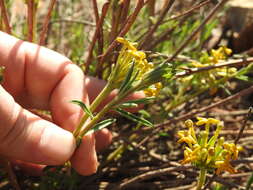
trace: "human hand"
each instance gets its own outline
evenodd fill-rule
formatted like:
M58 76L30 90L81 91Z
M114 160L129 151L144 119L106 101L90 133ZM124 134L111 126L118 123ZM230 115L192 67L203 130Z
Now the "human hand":
M0 88L0 154L11 159L15 159L35 163L49 165L56 165L61 164L70 159L72 165L80 174L87 175L93 174L96 170L98 164L96 155L96 151L106 146L110 143L112 136L108 130L103 130L95 135L88 135L84 137L81 145L76 151L76 145L74 137L69 131L73 131L75 126L77 125L83 113L79 106L70 103L71 100L81 100L87 104L95 98L105 84L104 82L94 78L85 77L80 69L65 57L49 49L26 42L17 39L4 33L0 32L0 66L5 66L4 79ZM53 122L47 121L34 114L27 110L33 108L47 110L51 111ZM133 98L137 98L141 94L135 94Z

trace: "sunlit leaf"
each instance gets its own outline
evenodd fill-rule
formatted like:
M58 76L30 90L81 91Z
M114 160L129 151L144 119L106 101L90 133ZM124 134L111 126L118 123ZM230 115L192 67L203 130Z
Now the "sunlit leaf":
M95 118L94 117L94 116L88 106L87 106L81 101L77 100L73 100L70 102L80 106L85 113L88 114L91 119Z
M95 125L94 126L93 128L89 130L87 134L91 134L106 127L110 125L116 121L116 119L115 119L109 118L111 119L107 119L100 122Z
M140 123L144 125L149 127L153 127L153 124L145 119L138 117L135 115L122 109L118 108L114 109L121 115L135 122Z

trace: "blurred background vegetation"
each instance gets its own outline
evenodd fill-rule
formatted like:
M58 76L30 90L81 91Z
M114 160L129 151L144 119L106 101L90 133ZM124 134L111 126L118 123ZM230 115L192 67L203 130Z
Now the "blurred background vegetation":
M133 42L138 42L136 46L147 54L148 61L158 64L168 60L172 63L176 73L184 72L187 76L165 81L161 93L150 103L137 113L141 117L149 120L156 124L154 128L147 128L123 118L118 119L117 125L110 127L114 135L114 141L108 149L99 154L100 166L97 174L87 177L79 176L74 170L70 174L62 167L47 171L43 176L38 177L30 176L18 168L14 169L20 189L126 189L174 189L193 189L196 184L197 170L187 165L182 166L178 163L183 157L183 148L177 142L176 132L183 127L182 122L188 118L195 119L196 115L216 117L225 121L226 126L221 133L229 139L235 139L243 125L243 120L247 119L246 129L240 140L245 150L241 155L241 159L236 164L239 174L226 174L214 177L210 174L207 179L213 178L209 189L250 189L252 165L252 136L253 132L251 118L247 118L248 109L252 104L252 90L247 90L252 84L252 66L253 40L252 36L253 28L253 6L250 0L219 1L213 0L112 0L108 1L102 0L43 0L1 0L1 18L0 29L25 40L40 44L59 52L68 57L83 69L86 74L106 80L110 71L111 65L116 61L120 45L115 42L116 36L122 36ZM216 50L220 47L228 47L234 52L215 62L209 60L213 57L212 50ZM7 173L3 169L1 177L0 189L13 189L12 181L7 178ZM222 69L225 74L221 75L215 64L229 64ZM214 68L199 72L192 72L196 69L210 66ZM228 72L230 68L235 68L233 73ZM207 107L216 103L215 107ZM214 14L209 17L212 10ZM227 100L230 96L232 101Z

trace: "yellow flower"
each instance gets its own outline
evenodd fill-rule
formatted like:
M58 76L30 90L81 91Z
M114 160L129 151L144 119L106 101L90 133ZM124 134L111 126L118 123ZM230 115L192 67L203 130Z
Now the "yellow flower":
M216 125L220 123L220 121L216 119L212 118L207 118L197 117L198 122L196 122L196 125L200 126L198 125L205 125L203 124L208 125Z
M216 169L217 168L216 173L218 176L221 172L226 171L233 174L237 172L236 171L230 163L229 160L230 162L230 156L227 154L225 157L225 159L221 161L216 161L215 164Z
M184 142L186 143L190 146L193 146L191 145L196 143L196 141L191 135L189 132L190 131L178 131L177 136L178 134L179 140L176 142L180 143Z
M181 164L185 164L193 162L196 162L197 161L199 156L198 155L200 148L200 146L195 146L194 150L190 149L191 148L186 147L186 150L184 152L184 158L181 162Z
M213 63L218 63L219 60L225 60L229 54L230 55L232 52L232 50L224 46L221 47L216 50L212 49L214 50L211 50L211 54L210 61L215 62Z
M137 50L134 43L132 43L125 39L121 37L117 37L117 39L116 40L120 43L124 45L123 48L126 48L133 51L137 51Z
M130 68L133 63L135 64L134 70L134 74L138 74L136 78L136 80L140 80L145 73L149 71L153 68L153 64L148 62L146 59L146 54L142 51L138 51L136 47L136 43L133 43L119 36L116 40L120 43L124 45L123 46L120 52L117 60L116 65L114 80L115 85L118 84L123 81Z
M159 81L159 83L157 83L145 89L144 90L145 95L149 97L156 96L158 95L162 87L162 85Z
M233 160L239 159L238 158L239 151L243 150L242 149L242 147L240 146L238 146L233 143L229 143L225 142L223 145L224 149L228 151L228 152L232 157Z

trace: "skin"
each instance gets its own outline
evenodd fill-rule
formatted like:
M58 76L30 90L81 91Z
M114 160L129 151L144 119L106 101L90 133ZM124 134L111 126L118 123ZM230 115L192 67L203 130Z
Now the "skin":
M77 125L83 113L79 106L69 103L72 100L81 100L87 104L93 101L104 86L105 82L94 78L85 76L80 68L74 64L67 58L56 52L40 46L20 40L4 33L0 31L0 66L5 66L4 75L4 79L0 86L0 154L5 157L12 160L19 160L23 163L28 163L48 165L59 165L64 163L65 161L70 160L74 169L79 173L83 175L90 175L96 172L98 164L96 152L104 148L109 145L112 139L111 133L106 129L92 135L85 136L80 147L76 149L75 140L71 132ZM51 111L52 117L52 122L48 121L32 113L27 109L41 109ZM130 99L143 97L143 94L133 94ZM106 101L108 101L116 95L114 91Z

